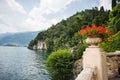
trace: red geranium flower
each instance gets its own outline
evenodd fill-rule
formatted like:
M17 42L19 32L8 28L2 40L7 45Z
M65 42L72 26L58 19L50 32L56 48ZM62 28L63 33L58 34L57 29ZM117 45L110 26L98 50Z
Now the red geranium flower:
M106 41L106 39L113 33L111 31L102 26L90 26L92 27L88 26L84 29L80 30L80 35L84 37L89 37L87 36L92 37L97 37L97 36L102 38L102 39Z

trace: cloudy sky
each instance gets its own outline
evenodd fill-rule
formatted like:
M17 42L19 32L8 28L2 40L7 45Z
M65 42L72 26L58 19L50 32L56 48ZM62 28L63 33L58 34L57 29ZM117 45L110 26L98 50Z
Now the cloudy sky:
M37 31L44 30L48 28L53 24L55 24L63 19L65 19L71 16L77 12L79 12L86 9L91 9L93 7L98 6L96 7L104 6L105 9L111 9L111 0L0 0L0 33L13 32L18 32L33 31Z

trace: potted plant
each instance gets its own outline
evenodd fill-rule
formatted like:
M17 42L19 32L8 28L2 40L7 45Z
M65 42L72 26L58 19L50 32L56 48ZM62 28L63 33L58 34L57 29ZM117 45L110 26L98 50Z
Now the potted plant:
M102 42L102 40L106 41L107 39L112 33L111 31L102 26L88 26L85 28L80 30L80 34L85 40L86 38L86 43L90 45L96 45L97 47L98 43Z

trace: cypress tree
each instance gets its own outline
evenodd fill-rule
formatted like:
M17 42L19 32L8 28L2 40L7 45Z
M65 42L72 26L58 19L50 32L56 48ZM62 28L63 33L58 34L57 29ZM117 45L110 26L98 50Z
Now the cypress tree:
M104 11L104 7L102 5L100 8L100 11Z
M116 0L112 0L112 10L116 5Z

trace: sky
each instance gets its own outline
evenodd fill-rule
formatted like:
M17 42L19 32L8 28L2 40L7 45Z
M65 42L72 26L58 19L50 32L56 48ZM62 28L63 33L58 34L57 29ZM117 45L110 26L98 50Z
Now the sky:
M59 22L63 19L65 19L71 16L77 12L78 12L82 11L86 9L90 9L96 6L97 7L104 6L105 11L106 10L110 10L111 8L111 0L0 0L0 34L3 33L9 33L22 32L35 31L39 31L48 29L51 25L55 24L54 25Z

